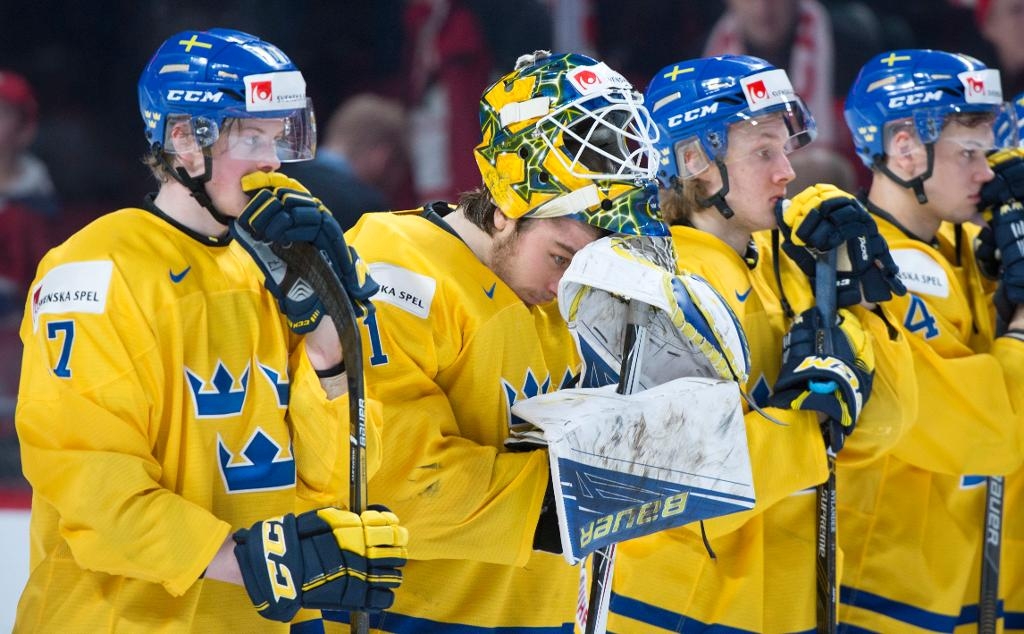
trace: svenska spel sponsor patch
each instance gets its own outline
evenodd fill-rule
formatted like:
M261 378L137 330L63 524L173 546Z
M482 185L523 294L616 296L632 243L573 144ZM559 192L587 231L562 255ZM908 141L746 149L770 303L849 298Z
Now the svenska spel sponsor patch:
M774 69L740 79L740 83L751 111L755 112L774 105L795 101L796 95L785 71L781 69Z
M890 251L894 261L898 266L899 272L898 277L910 291L947 299L950 293L950 286L947 273L940 264L927 254L915 249L897 249Z
M578 67L566 75L574 87L583 95L588 95L594 92L610 89L631 90L631 84L621 75L602 62L595 65Z
M40 282L30 290L33 331L37 330L39 316L45 314L56 314L81 313L100 314L104 312L112 273L113 263L109 260L68 263L58 266L48 272Z
M970 103L1000 104L1003 100L1001 84L999 71L995 69L982 69L984 70L966 71L962 72L957 75L964 87L965 102Z
M304 108L306 104L306 85L304 79L299 71L286 71L282 72L249 75L244 78L246 93L246 111L251 112L271 111L296 108Z
M436 289L436 280L428 276L422 275L396 265L378 262L369 264L369 272L374 281L380 285L378 292L370 299L374 302L383 302L391 304L416 316L424 319L429 316L431 305Z

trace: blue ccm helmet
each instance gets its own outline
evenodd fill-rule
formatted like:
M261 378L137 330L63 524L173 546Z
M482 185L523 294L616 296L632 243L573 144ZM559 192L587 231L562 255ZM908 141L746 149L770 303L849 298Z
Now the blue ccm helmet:
M784 150L788 153L811 142L817 135L816 123L802 100L797 96L785 71L777 68L762 59L751 56L726 55L685 61L660 69L645 92L645 102L660 130L657 146L661 162L659 177L665 187L675 187L703 172L712 164L717 165L723 181L722 189L700 204L713 205L727 218L734 214L725 201L730 186L725 161L728 146L728 132L731 126L743 123L756 125L757 120L767 115L781 115L790 135ZM690 165L683 159L688 153L691 157Z
M1013 118L1006 113L1001 114L995 125L996 145L1001 148L1005 148L1012 147L1015 142L1019 148L1024 142L1024 130L1021 129L1024 124L1024 93L1020 93L1011 101Z
M250 34L228 29L211 29L207 31L185 31L172 36L161 45L142 72L138 85L139 105L150 151L222 223L227 219L214 209L202 185L211 177L212 163L209 149L225 131L225 122L229 119L263 118L284 120L283 134L273 140L275 155L283 162L308 160L314 157L316 142L315 120L310 100L306 96L304 79L290 59L277 47ZM183 168L172 169L164 154L200 149L206 157L206 170L203 176L191 178ZM180 130L176 142L171 139L174 129ZM182 124L189 134L180 135Z
M1004 122L1004 133L997 136L997 144L1012 148L1017 143L1016 118L1010 106L1003 101L999 70L988 68L978 60L966 55L926 49L907 49L878 54L863 66L850 89L844 108L845 119L852 134L856 150L863 163L870 168L876 168L895 182L914 191L920 203L928 202L923 190L923 182L931 176L934 163L934 143L939 138L947 116L959 113L992 113L994 127L997 119ZM924 173L909 180L898 178L885 164L885 144L893 124L911 126L927 151L927 167Z

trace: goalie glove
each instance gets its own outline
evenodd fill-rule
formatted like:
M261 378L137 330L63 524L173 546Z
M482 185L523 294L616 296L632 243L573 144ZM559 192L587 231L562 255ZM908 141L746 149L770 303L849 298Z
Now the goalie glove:
M862 204L853 196L831 185L819 184L806 188L786 204L782 200L776 208L777 223L785 239L781 248L796 262L813 285L815 274L815 255L840 247L844 268L837 273L837 305L841 307L855 305L862 301L877 302L890 300L893 295L905 295L906 289L898 277L898 268L889 251L888 244L878 231L877 224Z
M786 409L796 409L820 412L828 418L834 450L841 450L846 435L852 433L860 414L870 395L874 371L873 351L869 340L856 317L847 310L839 309L836 324L829 326L834 349L832 355L824 356L819 353L818 346L825 328L824 319L819 309L811 308L796 317L783 341L782 365L769 402L770 406Z
M297 181L277 172L255 172L242 176L242 189L254 196L231 228L232 234L250 254L264 273L268 289L277 299L293 330L302 333L315 329L324 313L322 302L313 293L311 286L296 272L289 273L280 258L273 254L272 244L308 243L314 246L330 265L344 287L357 315L362 316L373 308L369 300L379 287L369 276L365 266L358 258L356 252L345 243L342 230L327 208Z
M401 584L400 567L406 563L407 529L398 525L398 517L386 510L368 510L358 515L332 506L296 515L290 514L257 522L250 528L236 531L234 553L240 567L245 588L255 608L264 618L285 622L291 621L300 608L371 611L387 609L394 601L393 589Z

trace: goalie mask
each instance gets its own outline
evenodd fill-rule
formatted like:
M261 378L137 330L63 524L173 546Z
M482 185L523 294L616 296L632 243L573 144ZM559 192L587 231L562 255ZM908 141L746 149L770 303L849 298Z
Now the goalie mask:
M485 185L499 208L510 218L569 216L614 233L663 236L669 234L658 209L655 173L657 164L654 145L658 135L640 96L620 74L587 56L573 54L550 55L542 52L522 58L519 67L486 89L479 108L483 141L475 148L475 157Z
M845 118L852 135L857 153L866 166L879 170L895 182L913 190L921 204L927 202L922 183L931 176L934 164L934 147L950 115L977 113L991 116L994 140L991 146L967 148L982 152L1013 147L1017 144L1017 124L1014 109L1003 100L999 71L967 55L924 49L895 50L875 56L862 67L849 92L844 109ZM898 178L886 165L885 144L894 131L901 127L909 128L926 148L927 165L924 173L908 180Z
M659 177L664 187L677 187L716 164L722 176L722 189L701 203L707 206L714 205L727 218L734 214L724 200L730 189L725 161L730 130L740 127L754 130L766 119L781 119L788 135L782 150L787 154L810 143L817 135L816 123L800 97L796 95L786 72L757 57L726 55L680 62L659 70L647 88L645 99L660 130L657 146L660 158Z

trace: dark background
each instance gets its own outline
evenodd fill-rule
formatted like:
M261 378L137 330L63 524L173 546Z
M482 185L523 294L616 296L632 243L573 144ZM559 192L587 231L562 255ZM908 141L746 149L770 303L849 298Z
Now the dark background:
M375 0L363 2L186 0L141 2L40 0L32 2L6 2L0 10L0 65L23 73L35 87L41 108L40 132L34 151L47 162L66 208L131 205L153 186L138 162L144 148L135 90L138 74L159 44L173 33L190 28L230 27L256 34L285 50L303 73L321 121L346 97L365 90L404 99L406 92L402 15L405 3L400 0ZM598 57L642 87L654 71L677 60L699 56L708 30L723 8L717 0L593 0L592 5ZM952 8L940 0L903 0L898 8L887 2L825 2L830 8L858 4L871 8L880 18L882 32L842 34L843 24L837 24L837 86L843 93L857 67L872 54L893 45L942 48L987 55L974 28L970 10ZM484 20L506 2L474 2ZM523 52L531 50L544 33L516 34L524 43ZM495 65L506 71L511 63L508 52ZM529 3L514 3L528 11ZM484 27L501 30L498 23Z

